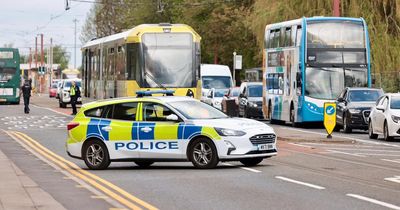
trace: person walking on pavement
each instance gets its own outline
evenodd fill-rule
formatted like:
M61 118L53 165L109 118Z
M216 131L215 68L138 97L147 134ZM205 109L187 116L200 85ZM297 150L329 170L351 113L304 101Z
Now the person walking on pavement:
M31 85L31 80L25 80L23 86L22 85L21 90L23 95L24 103L24 110L25 114L29 114L30 110L29 107L29 103L31 95L32 86Z
M80 96L80 88L77 86L75 81L72 81L72 83L69 93L70 91L70 94L72 110L73 111L71 115L75 115L77 114L76 105L77 101Z

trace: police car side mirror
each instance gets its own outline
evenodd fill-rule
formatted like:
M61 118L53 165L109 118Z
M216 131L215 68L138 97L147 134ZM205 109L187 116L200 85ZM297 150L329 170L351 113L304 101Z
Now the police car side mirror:
M171 121L178 121L178 119L179 119L177 115L173 114L171 114L167 116L166 119L166 120Z
M383 105L379 105L375 107L377 108L375 109L382 111L383 113L385 109Z

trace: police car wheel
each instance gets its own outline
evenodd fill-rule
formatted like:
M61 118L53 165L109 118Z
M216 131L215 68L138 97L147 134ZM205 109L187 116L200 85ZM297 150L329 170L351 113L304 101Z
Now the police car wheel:
M96 170L100 170L105 169L110 165L110 161L108 151L106 147L103 143L98 140L92 140L84 144L83 149L83 156L85 163L89 169Z
M201 138L197 139L190 145L188 157L192 163L196 168L207 169L216 167L219 161L216 148L212 141L206 138Z
M263 158L248 158L240 160L241 163L245 166L254 166L262 162Z
M142 168L144 168L148 167L154 163L153 161L135 161L135 164Z

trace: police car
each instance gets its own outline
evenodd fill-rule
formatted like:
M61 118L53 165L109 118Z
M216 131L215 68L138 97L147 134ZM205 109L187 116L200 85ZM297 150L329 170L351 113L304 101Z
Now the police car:
M133 161L141 167L147 167L155 162L164 161L191 161L196 168L213 168L221 161L239 161L246 166L255 166L265 158L277 155L276 144L276 136L273 129L265 124L254 120L241 118L230 118L220 111L208 105L190 97L167 96L152 97L141 97L121 98L98 101L83 105L76 117L67 125L68 137L66 145L68 155L75 158L83 159L89 169L106 169L111 162Z

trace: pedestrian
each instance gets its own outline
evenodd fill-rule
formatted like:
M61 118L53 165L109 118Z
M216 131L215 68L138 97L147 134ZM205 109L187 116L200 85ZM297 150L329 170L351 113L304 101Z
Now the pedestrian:
M72 81L71 87L69 92L70 94L72 110L72 114L70 115L75 115L77 114L76 105L78 98L81 97L80 89L79 86L77 86L75 81Z
M24 103L24 110L25 114L29 114L30 110L29 107L29 103L31 95L32 86L31 85L31 80L25 80L23 86L22 84L21 90L23 95Z

